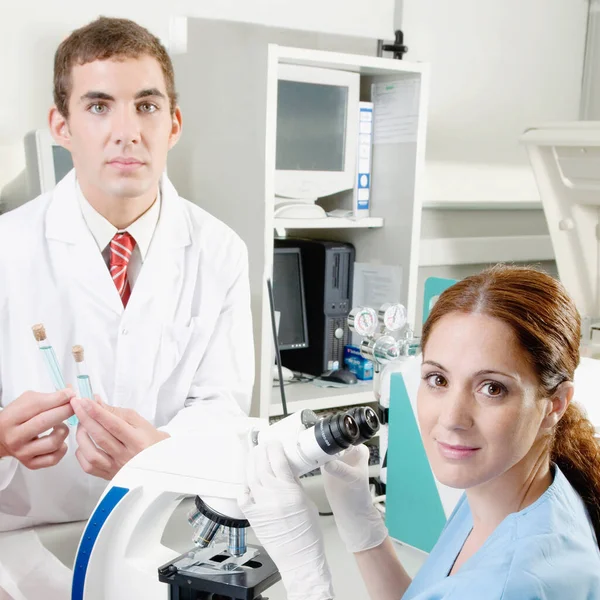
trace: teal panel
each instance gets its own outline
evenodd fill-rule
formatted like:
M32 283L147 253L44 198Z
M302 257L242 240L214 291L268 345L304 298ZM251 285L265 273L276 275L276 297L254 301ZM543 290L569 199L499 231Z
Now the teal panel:
M436 277L430 277L425 281L424 290L423 317L423 324L428 317L434 302L433 302L443 291L456 283L456 280Z
M424 448L421 437L403 378L399 372L391 375L390 388L389 436L387 460L386 523L391 536L398 540L427 552L433 548L446 522L446 518L433 475Z

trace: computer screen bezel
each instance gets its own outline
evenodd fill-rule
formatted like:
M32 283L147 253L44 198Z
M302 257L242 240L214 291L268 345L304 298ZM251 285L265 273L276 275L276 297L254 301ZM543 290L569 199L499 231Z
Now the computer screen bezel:
M345 132L344 167L343 171L329 171L275 170L275 182L274 189L276 197L305 200L311 200L353 188L355 182L358 135L360 88L360 75L354 72L289 64L279 64L278 69L278 80L282 80L315 84L348 87L346 123Z
M29 133L33 138L33 145L28 150L36 155L27 157L27 169L30 179L29 185L32 192L36 195L50 191L55 187L56 183L53 149L54 146L61 146L53 138L48 129L39 129Z
M306 300L303 271L302 254L300 247L275 247L273 261L273 274L272 278L274 294L276 289L275 274L275 254L296 254L298 258L302 315L303 338L304 342L301 344L282 344L279 340L279 330L277 335L279 348L281 350L294 350L305 349L309 347L307 313Z

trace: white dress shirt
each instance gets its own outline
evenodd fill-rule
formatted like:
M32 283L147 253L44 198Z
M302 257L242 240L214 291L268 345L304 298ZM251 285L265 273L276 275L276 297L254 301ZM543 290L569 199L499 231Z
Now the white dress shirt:
M123 230L118 229L92 207L83 194L78 183L77 186L79 202L84 219L95 240L108 268L110 261L110 242L115 234L127 232L133 237L136 243L128 267L128 279L132 290L134 286L148 252L160 214L161 199L159 190L155 201L150 208L133 223Z

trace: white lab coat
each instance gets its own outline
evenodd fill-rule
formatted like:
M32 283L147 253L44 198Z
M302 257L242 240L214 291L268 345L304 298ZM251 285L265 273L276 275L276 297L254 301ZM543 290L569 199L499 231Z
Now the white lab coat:
M149 251L125 310L100 252L83 218L77 201L75 173L71 172L52 191L0 217L0 403L4 408L27 389L49 392L54 390L31 330L32 324L44 323L49 340L55 349L67 383L76 384L76 371L70 348L75 344L83 345L94 391L111 405L132 408L155 425L171 432L184 429L202 431L213 426L218 419L249 412L254 372L247 253L244 243L232 230L200 208L179 197L169 180L163 176L161 214ZM75 428L71 428L68 453L57 466L33 472L11 458L0 460L0 532L45 524L87 519L107 482L84 473L75 457ZM211 457L198 456L199 463Z

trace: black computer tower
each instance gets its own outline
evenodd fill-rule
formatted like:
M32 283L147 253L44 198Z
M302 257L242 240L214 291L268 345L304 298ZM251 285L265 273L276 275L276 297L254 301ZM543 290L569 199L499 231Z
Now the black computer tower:
M343 367L344 346L349 343L350 332L347 323L347 317L352 307L352 293L355 253L354 247L348 243L288 238L275 240L275 247L297 247L301 250L305 303L308 332L308 347L303 349L291 349L281 351L282 364L291 370L318 376L330 369Z

